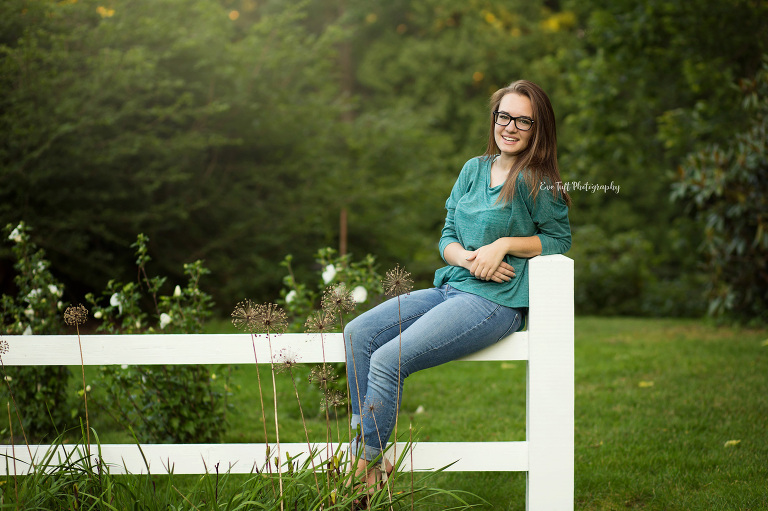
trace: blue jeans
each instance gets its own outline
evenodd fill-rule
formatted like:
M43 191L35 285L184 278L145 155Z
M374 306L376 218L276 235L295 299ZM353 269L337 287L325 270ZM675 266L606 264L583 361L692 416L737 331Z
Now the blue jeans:
M439 288L420 290L388 300L351 321L344 330L347 363L346 367L349 385L352 412L351 425L354 431L361 424L362 436L352 441L351 452L369 461L375 459L383 450L395 427L396 414L399 407L405 378L417 371L455 360L490 346L518 329L523 315L516 309L499 305L479 296L454 289L447 284Z

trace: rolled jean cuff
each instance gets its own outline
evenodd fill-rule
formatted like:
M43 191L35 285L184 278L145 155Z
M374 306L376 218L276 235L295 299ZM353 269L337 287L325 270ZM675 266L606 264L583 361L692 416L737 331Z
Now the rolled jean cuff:
M380 456L382 449L381 449L365 444L362 450L363 444L362 425L361 427L362 417L358 414L352 414L350 423L354 436L350 444L350 452L352 457L359 457L369 462Z
M369 462L380 457L382 450L367 444L363 445L362 435L358 435L352 439L350 446L350 452L353 457L359 457Z
M352 431L357 432L358 427L361 425L361 416L358 414L354 414L354 412L351 416L350 426Z

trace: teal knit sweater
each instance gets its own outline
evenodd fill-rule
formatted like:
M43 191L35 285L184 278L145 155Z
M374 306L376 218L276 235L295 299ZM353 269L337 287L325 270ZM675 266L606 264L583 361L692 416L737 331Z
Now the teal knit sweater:
M492 158L476 157L465 163L446 203L447 215L439 245L441 258L447 245L456 241L466 250L475 250L502 237L525 237L535 235L541 239L542 255L566 253L572 243L568 215L568 209L563 200L554 198L550 187L542 186L534 202L522 172L518 177L516 190L512 202L497 202L502 186L490 187L490 181ZM436 271L434 281L435 287L447 284L456 289L478 295L505 306L527 310L529 302L528 259L507 255L504 260L514 268L516 276L508 282L499 283L477 279L470 274L468 270L457 266L446 266Z

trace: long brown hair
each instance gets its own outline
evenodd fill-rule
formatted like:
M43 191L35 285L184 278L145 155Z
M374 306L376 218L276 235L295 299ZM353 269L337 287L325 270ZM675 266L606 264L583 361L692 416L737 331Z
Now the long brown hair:
M555 198L561 197L567 206L571 206L571 199L565 188L558 184L562 182L557 161L557 140L555 115L550 101L546 93L535 83L525 80L519 80L495 92L490 98L490 127L487 147L484 157L492 158L501 152L495 141L493 112L498 110L502 98L508 94L517 94L527 97L531 102L533 113L533 132L528 146L516 159L505 181L499 199L509 203L514 196L518 175L525 170L524 176L535 201L540 188L539 183L546 183L550 188Z

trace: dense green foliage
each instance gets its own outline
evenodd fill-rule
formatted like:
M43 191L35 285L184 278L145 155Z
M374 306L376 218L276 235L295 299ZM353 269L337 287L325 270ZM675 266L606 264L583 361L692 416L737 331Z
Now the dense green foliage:
M743 99L741 114L746 121L741 123L718 143L691 155L680 169L680 181L676 183L674 196L681 202L689 204L699 221L706 226L704 246L704 264L709 278L710 312L735 311L744 320L768 321L768 57L762 69L753 80L745 80L740 83Z
M688 153L710 146L743 122L733 85L737 79L754 76L768 47L768 5L734 1L710 1L704 6L681 1L656 0L644 1L598 1L566 3L584 23L579 28L582 42L557 54L568 74L567 87L557 98L567 110L562 132L563 165L567 178L622 186L619 195L578 193L572 213L575 248L585 241L584 250L596 253L610 252L614 237L628 235L635 238L634 244L651 248L647 254L632 250L639 267L627 279L638 295L605 308L596 300L579 301L579 312L666 315L701 313L704 309L698 297L705 294L698 257L703 226L684 215L685 203L669 201L670 189L677 176L676 170ZM577 266L577 287L587 286L586 293L599 293L599 288L622 288L625 283L620 275L609 270L606 277L591 271L588 279L578 274L594 261L583 261L574 254ZM583 228L590 224L598 226L604 234L605 240L582 239ZM607 268L612 268L628 256L616 256ZM640 283L634 276L647 269Z
M757 112L739 110L740 95L731 85L754 77L768 48L768 6L763 2L712 0L703 7L679 0L619 1L398 0L384 3L361 0L307 0L293 4L275 0L132 0L112 5L95 0L55 1L8 0L0 7L0 224L24 222L32 226L73 300L113 279L130 279L125 252L138 231L151 238L155 272L180 277L182 264L203 258L217 279L212 295L223 312L242 296L273 300L280 288L279 262L290 252L301 269L311 266L317 247L338 245L340 211L348 213L348 250L357 255L373 253L384 266L403 263L423 286L441 261L436 249L445 199L463 161L483 152L488 120L485 110L489 93L516 78L534 79L550 93L559 120L562 178L573 186L574 251L584 242L580 254L601 254L646 247L633 287L622 291L621 254L605 262L616 271L590 271L591 261L575 259L580 280L580 312L667 315L701 314L706 308L683 298L705 292L697 250L706 237L701 219L684 214L689 195L670 202L671 187L686 156L709 148ZM4 252L0 285L12 286L9 253ZM738 309L752 298L742 296L712 310ZM618 193L597 191L588 184L618 187Z

